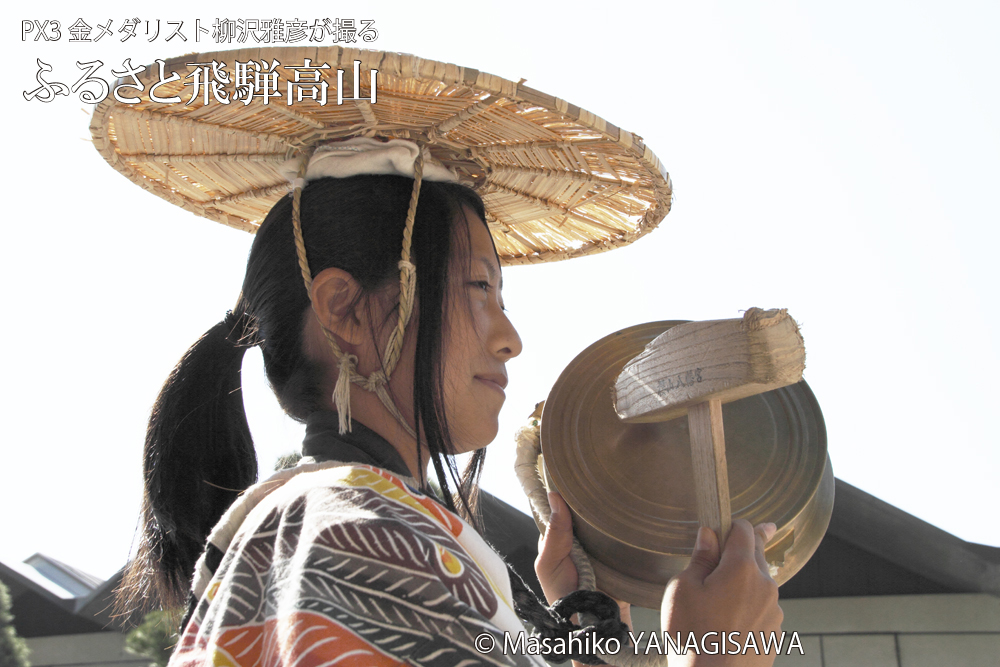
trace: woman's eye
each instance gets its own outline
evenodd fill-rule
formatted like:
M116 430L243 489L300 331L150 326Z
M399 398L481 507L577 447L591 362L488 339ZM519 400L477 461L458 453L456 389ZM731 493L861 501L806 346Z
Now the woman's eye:
M490 283L484 279L480 281L473 281L469 283L470 285L483 290L483 291L488 293L490 289Z

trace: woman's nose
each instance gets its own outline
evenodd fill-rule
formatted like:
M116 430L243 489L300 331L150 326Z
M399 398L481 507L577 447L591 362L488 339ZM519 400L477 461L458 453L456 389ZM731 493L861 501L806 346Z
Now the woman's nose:
M500 311L496 337L493 347L496 355L501 358L505 362L509 359L518 356L522 351L523 347L521 339L512 323L504 311Z

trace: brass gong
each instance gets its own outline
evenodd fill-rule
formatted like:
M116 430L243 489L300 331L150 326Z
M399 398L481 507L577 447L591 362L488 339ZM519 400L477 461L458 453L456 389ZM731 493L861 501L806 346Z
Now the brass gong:
M661 321L632 326L601 339L579 354L563 371L546 400L541 421L541 444L545 484L561 494L571 509L576 536L591 557L599 588L613 597L658 610L667 581L687 566L698 528L687 418L655 423L625 424L615 413L612 398L616 379L626 364L660 334L683 321ZM828 526L833 508L834 477L828 457L825 427L819 405L805 381L723 405L732 516L755 523L774 522L778 530L764 551L774 578L781 585L801 569L816 550Z

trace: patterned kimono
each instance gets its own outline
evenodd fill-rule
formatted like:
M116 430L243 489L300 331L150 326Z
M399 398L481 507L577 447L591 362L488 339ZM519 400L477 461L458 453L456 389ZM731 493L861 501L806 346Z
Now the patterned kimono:
M507 567L470 525L415 488L414 481L398 473L406 469L397 452L377 435L355 421L352 433L337 436L335 413L319 413L308 420L303 460L295 468L281 472L247 490L218 523L197 566L192 595L197 600L169 666L345 666L418 665L431 667L485 665L545 665L541 658L505 652L504 632L511 638L525 630L513 611Z

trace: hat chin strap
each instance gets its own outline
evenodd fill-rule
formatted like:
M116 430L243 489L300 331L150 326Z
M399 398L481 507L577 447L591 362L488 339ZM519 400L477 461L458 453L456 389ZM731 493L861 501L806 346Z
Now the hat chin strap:
M400 293L399 314L396 326L391 333L383 357L381 369L366 377L357 371L357 357L342 350L332 334L324 328L324 334L336 359L339 372L332 399L339 416L339 434L351 431L351 412L350 395L351 385L355 384L370 392L374 392L388 411L411 437L416 438L416 433L403 416L394 402L386 387L401 355L405 333L415 303L416 270L410 259L413 228L423 173L423 151L419 150L414 163L414 184L404 229L401 258L398 264L400 275ZM311 294L312 278L307 259L300 218L301 196L306 171L315 146L306 152L300 163L298 177L293 183L293 203L292 220L297 257L307 292Z

